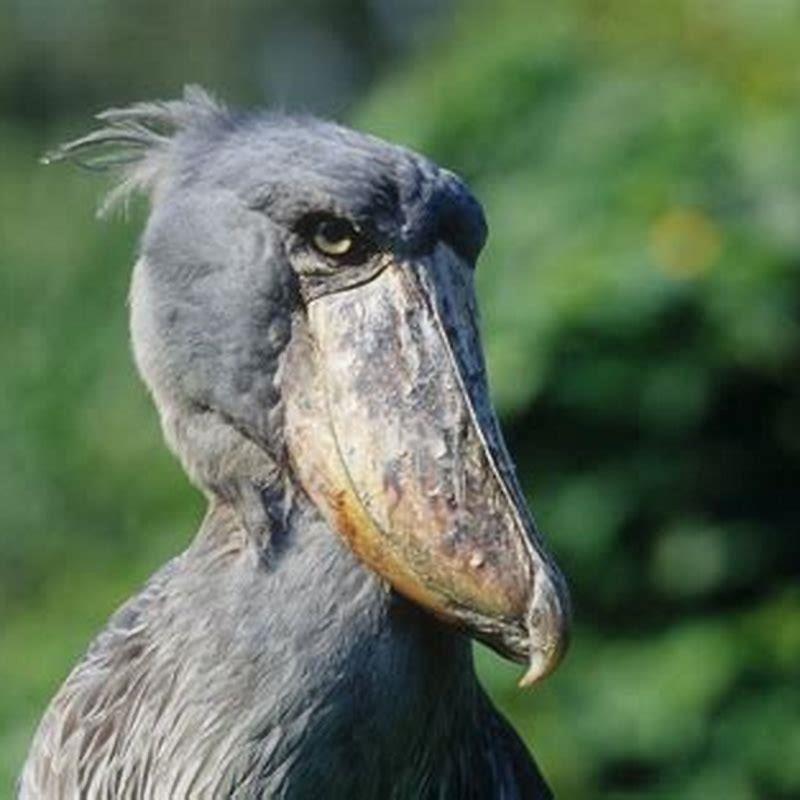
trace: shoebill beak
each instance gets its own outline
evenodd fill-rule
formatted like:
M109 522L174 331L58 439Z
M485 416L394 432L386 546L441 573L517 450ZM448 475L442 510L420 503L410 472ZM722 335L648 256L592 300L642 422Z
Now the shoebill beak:
M366 283L321 296L308 303L306 343L290 362L295 387L307 381L305 390L289 392L286 407L289 453L301 483L326 517L361 559L400 593L512 659L529 664L521 685L531 684L554 670L566 648L569 627L568 596L564 579L546 551L522 495L489 398L477 321L471 267L442 243L432 254L414 261L393 261Z

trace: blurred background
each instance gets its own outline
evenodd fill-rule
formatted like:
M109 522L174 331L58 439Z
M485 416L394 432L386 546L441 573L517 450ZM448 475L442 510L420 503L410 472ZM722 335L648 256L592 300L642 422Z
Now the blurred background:
M323 113L420 150L465 176L486 206L492 234L478 273L486 349L496 401L534 511L573 587L575 642L562 669L533 693L515 689L518 670L479 650L478 663L490 692L527 740L559 798L797 798L800 794L800 496L797 489L800 443L800 7L792 0L662 0L501 0L492 3L449 0L230 0L225 3L147 0L5 0L0 6L0 713L0 795L8 796L38 717L65 674L111 611L158 565L188 544L204 506L162 444L156 417L132 367L127 340L125 296L144 207L100 225L93 214L107 182L66 167L39 167L37 157L55 143L88 130L94 111L140 99L176 97L186 82L200 82L234 105L264 104Z

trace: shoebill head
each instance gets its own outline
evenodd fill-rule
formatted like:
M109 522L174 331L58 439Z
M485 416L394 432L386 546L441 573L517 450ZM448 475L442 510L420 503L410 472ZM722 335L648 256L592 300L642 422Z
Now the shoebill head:
M194 481L213 499L234 500L244 481L263 487L278 480L304 491L357 556L401 594L511 658L529 664L524 683L545 676L559 662L567 640L568 600L564 580L547 552L522 495L490 401L479 333L473 277L487 231L482 209L460 178L415 153L328 122L266 113L232 114L195 88L182 101L137 105L99 115L104 127L54 153L96 167L120 166L124 177L112 200L139 188L149 195L151 206L131 291L132 337L137 364L159 408L166 437Z

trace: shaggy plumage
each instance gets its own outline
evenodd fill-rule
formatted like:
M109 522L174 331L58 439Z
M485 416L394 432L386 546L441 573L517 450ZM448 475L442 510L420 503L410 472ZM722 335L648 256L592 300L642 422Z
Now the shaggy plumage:
M147 192L153 204L132 286L132 335L137 365L158 406L167 441L210 502L209 513L191 547L155 574L143 590L116 612L54 698L37 731L19 785L20 800L64 800L75 798L312 798L382 800L537 800L550 795L519 738L493 708L475 680L469 640L392 592L383 580L361 564L298 482L285 437L286 394L299 375L289 360L290 343L303 338L302 315L307 299L357 281L348 271L297 271L305 255L296 221L323 211L353 220L380 249L398 254L424 253L444 244L472 263L487 236L481 209L457 177L408 151L317 119L230 113L194 88L180 102L143 104L99 115L105 127L58 150L51 158L71 158L94 168L120 168L122 177L109 202L124 202L132 191Z

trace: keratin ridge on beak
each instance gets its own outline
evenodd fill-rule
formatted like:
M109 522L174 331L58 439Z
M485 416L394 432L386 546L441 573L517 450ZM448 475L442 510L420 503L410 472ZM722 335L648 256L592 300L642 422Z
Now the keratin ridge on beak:
M489 398L477 325L471 270L448 248L440 244L433 255L414 262L393 262L367 283L316 298L308 307L309 334L313 343L314 395L286 405L290 449L302 446L304 457L295 459L301 482L331 523L363 561L402 594L483 641L507 657L529 662L522 684L529 685L556 667L567 645L568 603L564 580L545 551L518 486Z

